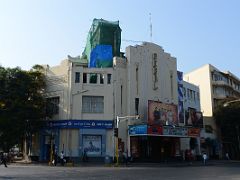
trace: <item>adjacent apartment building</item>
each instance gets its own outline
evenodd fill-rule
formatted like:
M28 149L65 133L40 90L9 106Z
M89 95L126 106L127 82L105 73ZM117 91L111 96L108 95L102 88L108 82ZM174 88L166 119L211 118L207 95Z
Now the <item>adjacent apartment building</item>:
M211 140L212 144L208 149L209 156L215 156L217 157L221 155L222 146L222 142L220 141L219 132L213 117L214 110L218 105L222 105L223 101L231 100L240 98L240 79L230 72L229 71L225 72L222 71L210 64L207 64L191 72L184 75L184 80L198 86L200 90L200 94L201 110L203 114L204 118L204 129L205 129L203 141L207 140Z

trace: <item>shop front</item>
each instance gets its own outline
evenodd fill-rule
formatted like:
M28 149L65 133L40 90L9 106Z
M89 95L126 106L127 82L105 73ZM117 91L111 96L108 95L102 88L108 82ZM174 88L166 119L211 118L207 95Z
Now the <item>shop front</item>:
M106 149L111 146L111 142L107 136L112 133L113 121L107 120L60 120L56 121L49 121L47 128L43 129L40 134L40 152L39 157L40 155L39 161L48 161L51 159L51 155L53 152L60 154L62 150L67 159L75 160L73 162L78 162L82 160L82 157L84 153L88 156L89 160L104 160L106 153Z
M136 126L129 126L130 143L131 157L136 161L153 162L174 161L178 160L182 160L183 156L183 151L181 148L181 139L186 138L190 139L193 135L188 134L193 132L192 128L180 127L165 126L153 125L152 126L148 125L139 125L141 126L136 125Z

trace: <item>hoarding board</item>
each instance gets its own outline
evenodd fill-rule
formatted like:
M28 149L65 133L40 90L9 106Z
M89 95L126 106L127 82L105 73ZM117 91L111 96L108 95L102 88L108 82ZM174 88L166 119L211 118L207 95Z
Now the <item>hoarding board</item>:
M203 117L202 112L198 112L193 108L188 108L188 112L187 110L185 118L186 120L186 125L196 127L203 127Z
M178 119L177 106L173 104L168 104L155 101L149 100L148 103L148 124L150 125L154 124L167 125L177 125L178 123Z

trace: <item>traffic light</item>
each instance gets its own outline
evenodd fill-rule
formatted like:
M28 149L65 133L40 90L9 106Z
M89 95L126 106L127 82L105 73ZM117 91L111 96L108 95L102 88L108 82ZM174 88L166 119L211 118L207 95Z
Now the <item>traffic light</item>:
M114 128L114 136L117 137L118 137L118 128Z

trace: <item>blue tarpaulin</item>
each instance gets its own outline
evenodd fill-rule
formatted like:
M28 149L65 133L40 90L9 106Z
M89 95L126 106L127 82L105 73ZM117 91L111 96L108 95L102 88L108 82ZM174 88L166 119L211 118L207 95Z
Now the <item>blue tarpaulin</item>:
M90 56L90 60L88 66L89 67L112 67L113 63L112 46L110 45L97 45L91 52Z

